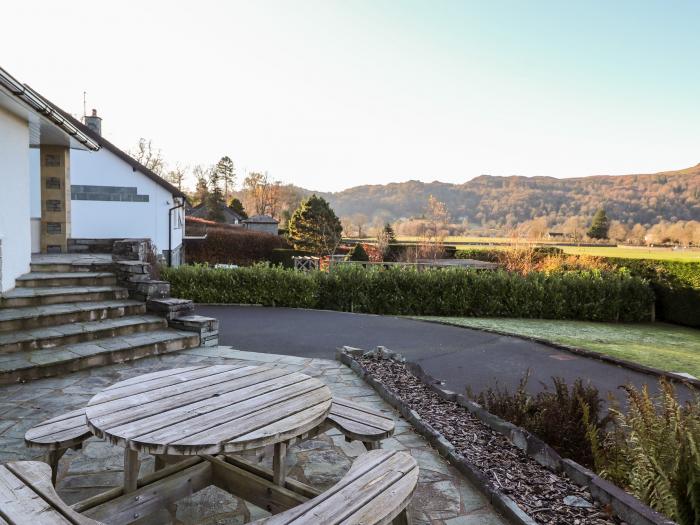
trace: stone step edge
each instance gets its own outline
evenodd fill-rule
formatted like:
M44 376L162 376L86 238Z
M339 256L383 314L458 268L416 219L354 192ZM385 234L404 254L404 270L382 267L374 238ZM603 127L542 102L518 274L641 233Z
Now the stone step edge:
M48 317L61 316L65 317L76 314L93 312L101 310L116 310L122 308L139 308L144 315L146 312L145 304L140 301L128 299L122 300L89 301L68 303L60 303L48 305L34 306L9 307L0 309L3 312L14 311L18 314L12 317L4 318L0 318L0 335L3 331L2 327L3 323L10 323L14 321L45 318ZM41 308L48 311L37 312L35 311ZM44 328L55 325L40 326L36 328ZM56 311L51 311L52 307L56 307ZM67 324L63 322L56 324Z
M164 354L199 347L199 336L191 332L182 332L171 330L173 335L171 337L138 345L120 348L106 349L102 352L86 355L76 354L75 357L9 370L0 371L0 385L6 385L56 376L92 368L131 361L142 358ZM181 348L167 349L168 343L181 343ZM32 353L58 351L61 347L51 349L35 351ZM96 340L86 344L96 344Z
M114 326L108 326L108 322L116 319L105 319L72 323L67 323L45 327L13 331L20 338L7 342L3 342L2 337L8 334L0 331L0 355L5 355L25 351L49 349L55 349L61 346L90 342L109 337L117 337L157 330L159 326L163 328L167 328L167 321L161 317L150 315L135 315L133 316L125 316L117 319L130 320L134 322L124 323ZM57 329L62 326L69 326L80 323L85 329L79 332L71 332L60 334L46 334L41 336L31 335L32 331ZM42 342L46 343L54 340L57 343L49 346L38 346L34 348L23 348L9 349L14 347L21 346L34 342ZM135 327L142 327L136 331L129 331Z
M117 300L126 300L129 296L128 289L115 286L107 286L105 287L91 287L94 289L76 290L68 292L46 293L46 290L62 290L58 287L41 289L45 292L37 295L24 295L4 296L0 298L0 308L13 308L46 306L60 304L67 304L79 302L93 302ZM37 290L34 288L19 288L22 290ZM102 290L94 288L104 288Z

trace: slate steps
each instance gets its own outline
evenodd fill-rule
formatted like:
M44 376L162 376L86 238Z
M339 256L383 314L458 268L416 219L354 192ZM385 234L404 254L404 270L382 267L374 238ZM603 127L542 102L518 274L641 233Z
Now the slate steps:
M0 354L0 385L60 375L89 368L124 362L146 357L192 348L199 346L199 335L195 333L171 329L167 328L148 332L95 340L88 342L67 345L55 348Z
M127 289L111 285L109 286L64 286L28 288L18 287L3 293L0 302L0 307L6 308L32 306L77 302L114 300L127 299L129 294Z
M54 255L44 255L34 255L30 265L31 272L55 272L59 273L78 272L109 271L112 267L112 256L105 254L83 255L70 254Z
M0 354L4 354L63 346L96 340L152 331L167 328L167 322L163 317L148 315L142 315L95 321L72 323L42 328L0 333Z
M132 315L141 315L146 313L146 306L142 301L126 300L93 301L10 308L0 308L0 334L10 331L35 329L71 323L94 321L106 319L114 319Z
M16 279L16 286L24 288L53 287L88 286L113 286L117 284L116 276L112 273L106 272L50 272L31 272L21 276Z

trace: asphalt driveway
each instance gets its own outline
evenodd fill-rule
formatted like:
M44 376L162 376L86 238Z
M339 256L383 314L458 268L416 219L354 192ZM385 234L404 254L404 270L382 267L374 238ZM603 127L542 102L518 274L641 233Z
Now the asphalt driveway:
M369 350L380 345L401 353L410 360L418 363L431 375L445 381L448 388L461 393L468 386L476 393L497 383L515 389L528 368L531 372L530 390L540 390L542 382L551 384L550 378L554 376L563 377L570 383L578 377L590 380L601 392L603 399L608 391L619 393L618 386L631 382L638 386L647 384L654 390L657 381L655 377L597 360L575 355L541 344L522 339L468 329L389 316L382 316L325 311L247 306L196 306L197 313L218 318L220 322L220 344L228 345L241 350L308 357L333 359L336 348L346 345Z

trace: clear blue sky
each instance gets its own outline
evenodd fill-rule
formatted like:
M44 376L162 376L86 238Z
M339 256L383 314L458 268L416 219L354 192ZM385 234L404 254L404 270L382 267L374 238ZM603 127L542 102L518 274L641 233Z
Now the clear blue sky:
M209 0L181 1L58 2L54 0L4 5L0 65L72 113L82 115L82 91L88 91L88 110L95 106L104 118L104 135L126 149L143 136L152 139L171 163L212 163L227 153L240 170L267 170L275 178L319 190L338 190L352 185L417 179L462 182L480 174L572 177L605 173L639 173L681 168L700 163L700 2L624 1L282 1L216 2Z

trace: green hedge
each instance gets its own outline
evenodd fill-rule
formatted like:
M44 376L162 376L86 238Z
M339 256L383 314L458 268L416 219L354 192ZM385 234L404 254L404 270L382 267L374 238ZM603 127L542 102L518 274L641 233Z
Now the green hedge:
M646 259L636 259L606 258L609 262L627 268L633 275L648 279L656 296L656 313L657 319L693 327L700 327L700 262L661 261Z
M503 271L473 271L461 269L448 269L417 271L413 268L367 269L356 266L337 267L331 272L314 272L304 273L277 267L259 265L254 267L234 269L214 269L204 266L184 266L164 269L163 278L171 282L173 295L209 303L250 303L277 306L313 308L381 314L537 318L609 321L641 321L649 319L653 295L645 280L632 276L627 272L574 272L554 274L534 273L524 276Z

